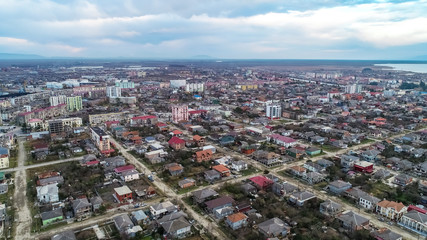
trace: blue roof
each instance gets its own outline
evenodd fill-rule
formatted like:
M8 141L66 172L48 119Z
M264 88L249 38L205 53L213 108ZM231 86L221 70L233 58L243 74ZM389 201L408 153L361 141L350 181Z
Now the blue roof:
M194 95L194 97L198 98L202 98L201 97L200 95Z
M148 217L147 216L142 210L137 210L139 211L132 212L133 216L134 216L135 220L140 221L140 220L144 220Z
M9 154L9 150L6 148L4 148L0 147L0 153L1 155L5 154Z

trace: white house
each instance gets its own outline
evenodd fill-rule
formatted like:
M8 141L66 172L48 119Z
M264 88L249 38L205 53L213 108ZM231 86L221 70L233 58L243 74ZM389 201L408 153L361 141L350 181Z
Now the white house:
M134 169L127 171L121 173L121 179L126 182L132 181L134 180L138 180L139 178L139 172Z
M56 184L55 182L55 184L51 184L43 186L40 186L36 187L37 193L37 198L40 203L44 203L44 204L57 202L59 201L58 188Z

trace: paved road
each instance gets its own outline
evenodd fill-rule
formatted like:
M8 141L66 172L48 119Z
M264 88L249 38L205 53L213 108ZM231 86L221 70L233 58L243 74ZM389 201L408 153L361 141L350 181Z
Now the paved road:
M16 216L15 221L18 221L16 226L15 239L18 240L25 240L34 239L30 237L31 225L31 215L30 211L28 207L28 203L26 195L27 187L27 181L26 170L23 168L19 168L24 166L27 157L24 145L23 144L23 140L18 140L19 149L18 158L18 170L15 174L15 184L14 203L14 207L16 210Z
M24 170L46 166L62 163L75 161L79 161L83 159L83 157L75 157L77 158L72 158L61 160L51 161L37 164L29 165L26 166L22 165L22 166L18 164L18 167L6 169L2 171L5 172L22 171ZM25 151L25 147L24 150L24 154L26 154Z
M155 175L153 175L154 182L153 183L157 188L164 192L166 196L172 199L175 199L186 208L187 213L194 218L196 222L197 222L207 229L208 231L219 239L226 239L228 238L219 228L216 224L213 224L208 220L193 210L187 203L182 200L180 196L161 180ZM145 165L140 162L132 155L127 152L127 150L122 147L122 145L113 138L110 138L110 140L119 150L123 155L125 157L141 171L147 174L151 172Z

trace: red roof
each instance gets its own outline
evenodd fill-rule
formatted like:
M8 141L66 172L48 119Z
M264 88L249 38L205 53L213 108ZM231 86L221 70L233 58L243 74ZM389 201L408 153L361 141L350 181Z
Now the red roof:
M264 188L274 183L273 182L273 181L264 176L256 176L249 179L249 180L256 184L257 185L262 188Z
M408 209L407 210L408 213L410 211L413 210L417 211L423 214L426 214L427 212L427 210L419 208L419 207L413 205L409 205Z
M107 125L114 124L118 124L121 122L119 121L106 121L105 124Z
M160 123L155 124L159 127L163 127L168 125L167 124L159 122Z
M144 120L156 118L158 117L151 115L147 115L149 116L141 116L133 117L132 120Z
M108 154L116 151L113 149L108 149L110 150L105 150L100 153L104 154ZM112 144L114 143L109 143Z
M187 112L191 115L196 114L207 113L207 110L191 110L193 111L189 111Z
M175 144L185 144L185 140L181 139L177 137L173 136L168 142L170 145Z
M135 166L133 165L125 165L127 166L123 166L115 168L114 171L117 173L126 172L124 171L134 170L135 168Z
M182 134L183 134L183 132L179 130L175 130L171 132L175 135Z
M96 165L100 163L100 161L96 160L92 160L94 161L90 161L86 163L87 166Z

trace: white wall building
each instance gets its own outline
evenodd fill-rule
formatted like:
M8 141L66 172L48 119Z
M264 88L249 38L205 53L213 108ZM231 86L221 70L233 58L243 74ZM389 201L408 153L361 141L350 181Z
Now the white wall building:
M267 104L266 107L266 117L270 118L271 119L276 119L281 117L282 111L281 105L277 104Z
M204 83L189 83L187 84L186 85L186 92L191 92L189 93L198 92L203 92L204 90Z
M68 98L64 95L59 95L57 96L52 96L49 98L50 106L55 106L66 103L66 98Z
M110 86L106 88L106 93L107 97L112 98L117 98L121 97L121 89L120 87Z

